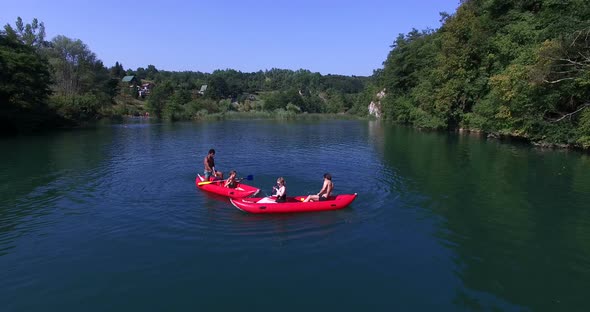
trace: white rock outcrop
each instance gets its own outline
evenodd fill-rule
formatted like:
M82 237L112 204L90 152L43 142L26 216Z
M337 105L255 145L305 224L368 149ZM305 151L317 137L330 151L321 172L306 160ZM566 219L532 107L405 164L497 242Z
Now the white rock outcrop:
M377 97L377 101L371 101L371 102L368 107L369 114L370 116L374 116L377 118L381 118L382 112L381 100L386 94L386 90L385 88L379 92L376 96Z

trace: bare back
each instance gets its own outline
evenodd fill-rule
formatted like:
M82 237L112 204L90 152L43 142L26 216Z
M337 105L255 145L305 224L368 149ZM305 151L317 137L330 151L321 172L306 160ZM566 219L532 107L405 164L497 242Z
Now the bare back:
M327 198L330 196L333 190L334 185L332 181L327 179L325 179L324 182L322 189L320 193L324 193L320 196L323 196Z

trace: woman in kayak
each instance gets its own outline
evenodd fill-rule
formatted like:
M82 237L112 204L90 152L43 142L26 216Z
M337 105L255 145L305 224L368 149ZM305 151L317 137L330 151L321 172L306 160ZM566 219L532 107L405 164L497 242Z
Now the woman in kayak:
M207 156L204 159L204 171L205 179L208 180L212 180L209 178L213 177L213 179L220 178L218 179L223 179L223 173L215 170L215 163L214 161L215 151L214 149L210 149Z
M333 184L331 175L329 173L325 173L323 177L324 177L324 180L322 188L318 194L314 195L308 195L308 197L302 202L319 201L323 201L328 199L332 192L334 186Z
M276 191L276 200L275 200L277 203L286 202L286 188L285 181L283 177L279 177L277 180L277 186L273 186L273 190Z
M236 178L237 172L234 170L233 169L230 173L230 175L226 181L224 185L224 187L231 188L236 188L237 186L237 182Z

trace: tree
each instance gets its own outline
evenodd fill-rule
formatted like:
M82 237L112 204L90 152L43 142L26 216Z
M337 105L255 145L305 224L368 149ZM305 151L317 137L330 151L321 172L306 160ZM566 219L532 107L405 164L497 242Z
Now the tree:
M219 100L228 96L230 92L227 83L224 78L219 75L213 75L209 81L207 89L205 93L206 98L207 97L215 100Z
M39 23L35 17L31 24L23 25L22 17L18 17L16 23L16 30L11 25L7 24L4 26L7 37L16 38L24 44L30 46L40 47L45 45L45 27L43 22Z
M164 110L170 97L174 93L174 89L170 81L166 81L161 83L154 88L148 98L147 104L148 108L157 118L161 118Z
M143 77L143 78L151 80L155 80L158 73L159 72L154 65L148 65L147 69L145 71L145 77Z
M125 76L126 74L122 64L121 64L117 61L114 66L110 68L110 73L111 77L117 78L121 78Z
M54 83L53 87L55 94L51 101L53 106L58 112L62 116L73 121L81 121L100 117L100 109L110 104L115 93L116 83L111 78L108 71L92 51L79 39L72 39L61 35L54 38L51 42L51 46L47 52L53 71Z
M47 100L51 92L49 87L51 82L49 70L46 59L37 53L33 47L20 42L13 36L0 33L0 128L2 132L37 129L47 120L50 115L47 108Z
M60 35L52 39L52 47L49 52L49 60L54 70L55 84L55 90L58 95L71 96L80 94L89 91L92 87L94 73L91 70L97 61L95 54L89 50L87 46L79 39L74 40L64 36Z
M387 89L387 93L381 102L385 118L429 128L468 128L525 138L534 141L542 141L590 146L590 135L588 131L590 86L590 51L590 8L584 0L563 1L545 0L510 1L504 0L463 0L455 14L442 14L443 25L436 31L413 31L396 39L382 69L374 72L375 85L369 84L367 88Z

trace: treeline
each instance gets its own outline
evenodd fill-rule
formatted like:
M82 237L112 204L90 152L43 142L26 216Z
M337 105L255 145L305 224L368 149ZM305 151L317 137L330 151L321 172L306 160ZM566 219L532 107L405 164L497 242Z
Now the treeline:
M126 69L118 62L108 69L80 39L73 39L60 35L49 41L45 41L45 26L36 19L25 25L19 16L14 26L7 24L0 33L0 133L11 133L59 127L70 127L105 117L132 115L149 112L151 116L173 120L201 118L211 114L223 114L229 111L259 111L283 114L316 113L333 113L366 114L366 103L359 100L370 78L333 75L323 75L305 70L297 71L278 69L247 73L229 69L216 71L212 73L190 72L175 72L159 70L152 65L134 70ZM138 91L142 82L153 86L147 97L138 97ZM122 83L122 77L131 75L136 77L135 84ZM207 85L205 92L200 92L203 85Z
M243 112L254 111L302 113L349 113L359 114L366 113L359 101L359 95L364 89L369 78L363 77L332 75L323 75L302 69L297 71L278 69L246 73L230 69L217 70L212 73L192 72L180 72L160 71L151 65L144 69L119 71L119 77L123 74L134 76L142 81L152 82L155 86L146 99L147 109L158 117L172 120L197 118L202 115L224 113L230 111L239 111ZM200 94L201 87L206 85L206 90Z
M477 130L500 136L504 135L521 137L538 143L590 147L590 6L586 0L516 0L464 0L453 15L442 14L443 25L438 30L412 31L397 37L382 69L375 71L375 81L366 88L374 95L385 88L386 95L380 102L384 118L425 128L440 129L464 129Z
M0 34L0 132L10 133L76 125L82 122L98 118L107 112L116 93L117 80L110 76L108 70L96 56L82 41L59 36L50 41L45 41L45 27L35 19L29 24L24 24L21 18L18 18L14 27L8 24Z

